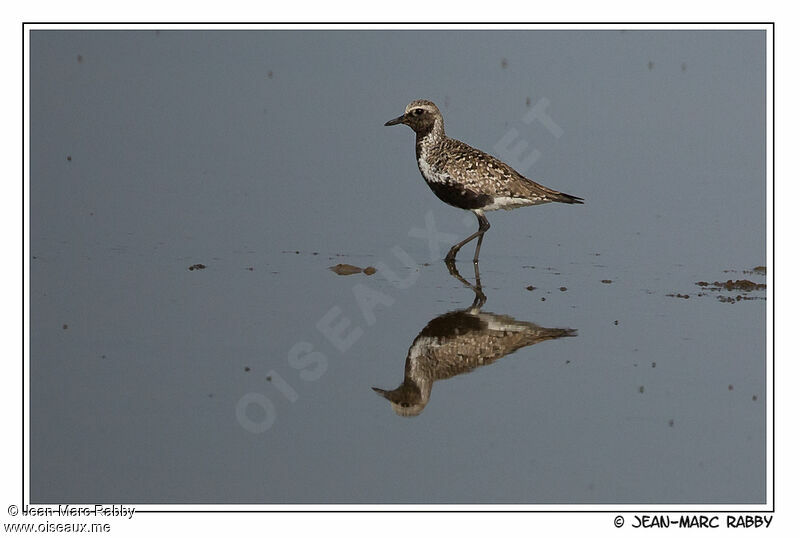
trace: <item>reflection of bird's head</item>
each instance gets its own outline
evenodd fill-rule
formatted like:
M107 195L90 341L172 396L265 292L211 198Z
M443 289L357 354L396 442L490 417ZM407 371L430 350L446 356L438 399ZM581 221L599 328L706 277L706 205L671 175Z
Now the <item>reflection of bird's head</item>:
M411 383L404 383L397 388L390 391L373 387L374 391L388 400L391 404L393 410L397 415L406 417L419 415L425 407L428 400L423 395L418 387Z

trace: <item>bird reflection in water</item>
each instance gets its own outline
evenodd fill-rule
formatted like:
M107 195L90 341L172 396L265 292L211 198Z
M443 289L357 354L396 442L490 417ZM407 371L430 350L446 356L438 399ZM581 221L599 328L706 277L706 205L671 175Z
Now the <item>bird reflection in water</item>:
M372 389L390 402L393 410L400 416L418 416L428 403L434 382L472 371L479 367L491 364L497 360L522 348L548 340L577 335L576 331L568 328L545 328L530 322L516 320L509 316L480 311L487 299L480 284L479 266L475 263L475 281L474 285L460 275L454 263L447 263L449 273L474 291L475 298L471 306L465 309L448 312L431 320L415 339L408 351L403 383L394 390Z

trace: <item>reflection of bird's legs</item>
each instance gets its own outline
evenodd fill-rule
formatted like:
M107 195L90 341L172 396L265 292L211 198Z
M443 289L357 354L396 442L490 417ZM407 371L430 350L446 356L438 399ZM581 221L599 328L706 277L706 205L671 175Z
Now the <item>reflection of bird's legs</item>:
M475 298L472 305L472 308L480 309L486 301L488 299L482 291L482 286L480 280L479 267L477 262L474 263L475 277L476 284L474 285L460 275L454 261L447 261L446 265L450 274L475 292Z
M475 279L476 285L477 288L482 290L482 286L480 280L479 264L476 260L473 265Z
M483 306L487 299L485 295L482 291L482 287L480 279L479 266L477 259L477 253L476 258L473 265L474 269L475 281L476 285L474 289L475 293L475 298L471 307L478 310ZM480 242L484 236L481 235L478 244L478 251L480 247Z

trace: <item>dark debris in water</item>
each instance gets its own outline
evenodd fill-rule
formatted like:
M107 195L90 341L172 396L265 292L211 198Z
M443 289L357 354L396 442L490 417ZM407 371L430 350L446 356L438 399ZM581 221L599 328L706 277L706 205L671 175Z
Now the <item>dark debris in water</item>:
M727 291L738 290L747 291L762 290L767 288L766 284L760 284L747 280L738 280L734 281L730 279L723 283L718 281L714 282L714 286L724 287Z
M738 295L736 297L732 297L720 295L716 297L720 302L727 303L735 303L740 301L755 300L766 300L766 297L753 297Z
M706 291L739 291L746 293L764 290L767 288L766 284L758 283L745 279L739 279L735 280L729 279L725 282L717 281L711 283L704 281L699 281L695 283ZM765 297L757 296L749 296L739 294L735 296L718 295L717 298L720 302L729 303L735 303L744 300L765 300Z
M198 264L191 265L188 269L189 271L200 270L204 269L207 267L203 264L198 263Z
M767 286L765 283L758 283L748 279L729 279L725 281L717 281L711 282L703 280L697 281L694 284L703 290L695 295L699 297L708 295L707 292L738 291L743 293L735 296L718 295L716 297L718 301L726 303L734 303L746 300L766 300L765 296L753 296L745 295L751 292L766 290ZM764 275L766 274L766 266L757 266L750 270L743 270L742 273ZM689 294L674 293L666 295L670 297L689 298ZM735 270L722 270L723 273L737 272Z

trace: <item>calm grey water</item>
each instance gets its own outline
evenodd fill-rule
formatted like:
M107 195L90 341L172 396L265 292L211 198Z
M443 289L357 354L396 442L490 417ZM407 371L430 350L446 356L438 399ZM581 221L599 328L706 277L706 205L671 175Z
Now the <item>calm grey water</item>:
M756 31L35 31L31 36L30 328L31 340L31 501L36 502L196 503L765 503L765 292L706 291L694 283L746 279L763 284L764 276L743 272L766 262L765 133L765 34ZM475 217L440 203L421 180L414 158L413 133L405 127L382 127L414 98L430 98L442 108L448 134L499 156L535 180L586 199L585 206L551 205L487 214L492 225L481 250L480 278L487 303L473 310L474 291L448 273L441 259L450 244L476 230ZM427 361L430 396L413 417L400 416L372 387L391 391L403 384L407 354ZM377 267L377 273L339 276L327 268L338 263ZM471 245L459 254L459 275L474 283ZM530 335L542 328L574 329L576 335L544 340ZM461 354L451 366L429 349L446 344Z

